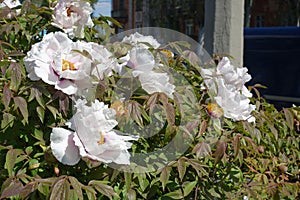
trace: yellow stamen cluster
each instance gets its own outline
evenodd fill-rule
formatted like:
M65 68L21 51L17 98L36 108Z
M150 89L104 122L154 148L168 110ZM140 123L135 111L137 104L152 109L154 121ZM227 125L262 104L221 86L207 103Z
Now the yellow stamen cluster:
M70 62L66 60L62 59L62 71L69 70L76 70L74 63Z
M96 143L98 143L98 145L100 145L104 144L105 140L105 139L102 132L101 131L99 132L100 136L100 140Z
M215 103L211 103L207 105L207 110L208 114L212 117L217 118L221 117L223 114L223 109L217 104Z
M67 10L67 16L70 17L72 12L73 12L71 9L71 7L68 7Z
M174 55L172 52L166 49L163 49L159 51L161 52L169 58L172 58Z

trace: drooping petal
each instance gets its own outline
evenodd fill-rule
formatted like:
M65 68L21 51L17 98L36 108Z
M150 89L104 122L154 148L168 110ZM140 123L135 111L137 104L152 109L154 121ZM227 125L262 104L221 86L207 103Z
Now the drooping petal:
M159 73L151 71L151 72L146 73L142 73L139 75L139 79L141 83L142 88L149 94L152 94L156 92L161 92L166 94L169 98L173 98L173 95L175 87L174 85L169 83L169 78L167 74L168 73Z
M51 144L50 144L53 154L56 158L59 161L64 164L69 165L74 165L78 163L80 159L79 150L77 146L75 144L73 139L74 137L74 132L67 130L63 128L53 128L50 136L50 140Z

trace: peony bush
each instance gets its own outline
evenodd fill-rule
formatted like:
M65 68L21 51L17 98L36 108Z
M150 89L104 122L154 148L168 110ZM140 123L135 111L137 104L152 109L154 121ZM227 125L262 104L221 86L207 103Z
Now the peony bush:
M1 119L0 140L0 176L1 190L0 199L177 199L298 199L300 195L300 136L300 106L295 106L278 110L261 96L259 91L266 88L258 83L252 86L246 85L251 78L246 67L232 65L230 58L218 54L207 60L191 47L194 41L168 41L168 36L165 43L156 34L144 34L141 29L115 36L111 24L120 25L117 21L107 16L92 17L93 2L78 0L63 0L38 3L28 0L22 2L5 0L0 5L0 65L1 69L0 96ZM156 28L163 33L174 33Z

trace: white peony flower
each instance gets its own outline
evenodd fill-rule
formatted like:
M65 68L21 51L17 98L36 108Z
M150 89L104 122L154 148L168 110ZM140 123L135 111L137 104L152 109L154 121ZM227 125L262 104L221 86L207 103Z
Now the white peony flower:
M173 94L175 90L175 86L174 85L169 83L169 75L168 77L167 73L159 73L151 71L152 72L145 73L141 73L138 77L142 87L148 94L152 94L156 92L161 92L166 94L169 98L173 99Z
M77 100L76 105L77 111L69 122L70 127L75 131L68 130L61 128L53 128L50 138L52 151L57 160L67 165L74 165L78 163L81 158L108 163L113 162L119 164L123 164L130 165L130 155L127 149L131 148L131 143L126 141L138 139L132 136L124 136L119 134L119 132L112 129L118 124L115 118L115 110L110 108L102 102L96 101L89 106L87 106L85 100Z
M141 48L135 48L135 47L131 49L129 53L129 59L126 64L128 66L132 68L133 70L133 74L135 77L142 73L146 73L152 71L155 65L155 60L153 55L149 50Z
M87 50L89 53L94 62L95 66L92 71L91 74L95 76L100 80L101 80L105 77L103 76L110 76L113 74L113 70L114 71L118 72L118 66L117 59L113 57L112 53L107 50L103 45L101 45L94 43L89 43L89 47Z
M167 73L159 73L154 71L155 65L156 65L154 56L153 55L148 49L133 47L130 51L126 57L127 61L125 61L125 56L124 59L124 66L126 65L133 69L132 74L134 77L138 77L142 87L148 94L152 94L156 92L161 92L165 93L168 97L173 98L173 94L175 87L175 86L169 83L169 78Z
M7 7L11 9L21 5L20 1L18 0L5 0L1 3L0 4L0 8Z
M1 10L0 12L4 12L2 13L1 13L3 17L10 19L20 14L21 13L21 9L13 9L15 8L22 5L19 0L5 0L1 3L0 4L0 10Z
M219 106L223 109L224 115L225 117L230 118L236 121L245 120L251 122L255 121L254 117L251 114L252 111L255 110L255 105L250 104L250 101L248 97L242 94L239 90L233 91L232 91L226 87L224 80L220 79L217 80L218 93L217 95L214 99Z
M60 0L54 9L54 13L52 17L53 19L53 25L61 29L66 33L72 38L75 37L83 38L84 36L84 28L87 27L91 27L94 25L91 18L91 13L93 12L93 8L91 6L89 2L81 0Z
M129 36L125 36L122 41L124 43L128 43L136 47L144 48L148 49L150 44L154 49L155 49L159 48L160 44L157 40L152 37L154 36L145 36L137 32L133 34L132 34Z
M54 85L56 89L60 90L69 95L75 94L79 90L84 89L89 87L91 83L90 80L90 73L92 65L92 60L90 59L81 52L89 48L88 43L77 41L79 42L73 42L68 38L66 34L59 32L54 33L50 33L45 36L42 41L33 45L32 48L24 59L25 66L28 73L28 77L32 80L37 80L41 79L45 82L51 85Z
M250 80L251 76L247 72L247 68L236 68L230 64L230 60L225 56L218 65L216 69L202 69L201 74L204 79L205 84L209 90L209 92L213 97L215 102L223 109L225 117L230 118L236 121L242 120L246 120L250 122L254 122L255 118L251 114L252 111L255 110L255 105L250 104L249 97L252 97L252 95L249 91L244 84Z

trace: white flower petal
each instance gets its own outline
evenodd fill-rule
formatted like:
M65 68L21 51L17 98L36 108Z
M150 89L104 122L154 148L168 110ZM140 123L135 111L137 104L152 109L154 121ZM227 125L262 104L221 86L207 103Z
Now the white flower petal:
M79 149L78 148L73 141L74 133L68 130L61 128L53 128L50 138L51 144L50 144L53 154L56 158L59 161L64 164L69 165L74 165L78 163L80 159L79 153Z
M152 72L153 71L146 73L142 73L139 75L139 79L141 83L142 88L149 94L152 94L156 92L161 92L166 94L169 98L173 98L173 95L175 87L174 85L169 83L169 78L167 74L165 73L160 73Z

